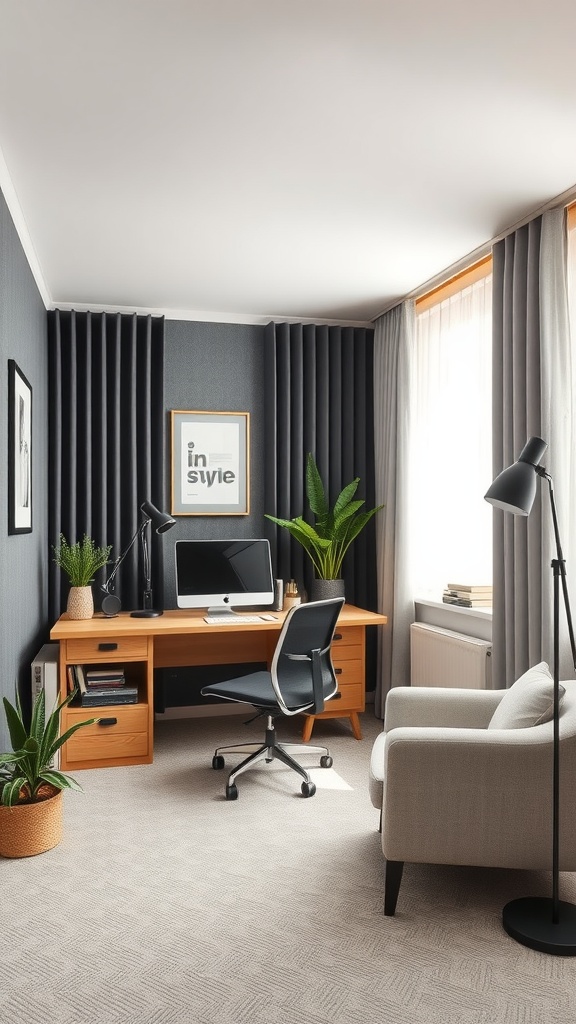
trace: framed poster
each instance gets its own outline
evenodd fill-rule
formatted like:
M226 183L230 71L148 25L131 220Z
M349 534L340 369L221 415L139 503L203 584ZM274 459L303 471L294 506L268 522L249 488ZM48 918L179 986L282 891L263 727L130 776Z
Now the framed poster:
M8 359L8 366L8 503L8 534L32 532L32 390L28 381L13 359Z
M172 515L247 515L249 511L249 412L212 412L171 410L171 511Z

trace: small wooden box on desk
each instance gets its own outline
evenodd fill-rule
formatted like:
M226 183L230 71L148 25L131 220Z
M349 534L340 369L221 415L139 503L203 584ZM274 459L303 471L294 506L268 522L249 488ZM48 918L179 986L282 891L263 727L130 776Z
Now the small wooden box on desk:
M127 683L138 686L138 704L108 706L96 708L68 707L62 711L61 731L78 721L97 716L101 722L78 731L64 747L61 762L63 770L151 763L153 756L153 672L157 668L262 662L270 665L286 613L276 612L274 620L243 624L241 615L235 624L207 624L201 611L172 610L152 619L132 618L127 612L110 619L98 613L90 620L71 620L64 614L51 630L50 637L60 643L60 691L62 699L67 692L67 665L113 665L124 669ZM339 687L338 694L318 718L349 718L355 738L361 738L358 714L365 709L365 626L386 624L386 616L345 604L338 621L333 640L332 656ZM315 717L305 716L302 740L309 741Z

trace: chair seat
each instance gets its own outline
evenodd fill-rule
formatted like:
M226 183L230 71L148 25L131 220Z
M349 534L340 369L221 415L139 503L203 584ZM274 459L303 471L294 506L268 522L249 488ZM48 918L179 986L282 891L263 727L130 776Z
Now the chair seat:
M271 680L270 672L260 671L244 676L208 685L202 688L202 696L215 696L225 699L249 703L256 707L273 710L279 710L276 695ZM288 682L284 685L283 694L286 705L291 710L311 706L309 686L304 685L300 687L296 684ZM325 696L327 699L333 688L331 682L324 685Z

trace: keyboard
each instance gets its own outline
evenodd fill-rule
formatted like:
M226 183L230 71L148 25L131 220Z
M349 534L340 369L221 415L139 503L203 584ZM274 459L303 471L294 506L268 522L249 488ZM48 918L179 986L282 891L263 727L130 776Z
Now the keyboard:
M261 623L265 621L261 616L255 615L212 615L210 616L205 616L204 621L209 624L252 624Z

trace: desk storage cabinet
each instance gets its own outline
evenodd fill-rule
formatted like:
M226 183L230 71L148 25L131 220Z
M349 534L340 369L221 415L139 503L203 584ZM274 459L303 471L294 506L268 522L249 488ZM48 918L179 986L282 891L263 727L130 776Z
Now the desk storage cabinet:
M61 756L61 766L63 770L151 763L153 758L153 700L152 677L153 646L151 638L146 636L110 636L98 638L69 638L60 641L60 691L63 698L67 691L67 666L81 664L84 668L110 666L124 669L127 685L138 687L138 703L129 705L113 704L96 707L68 706L62 711L61 733L77 722L98 716L99 722L76 732L64 746Z

